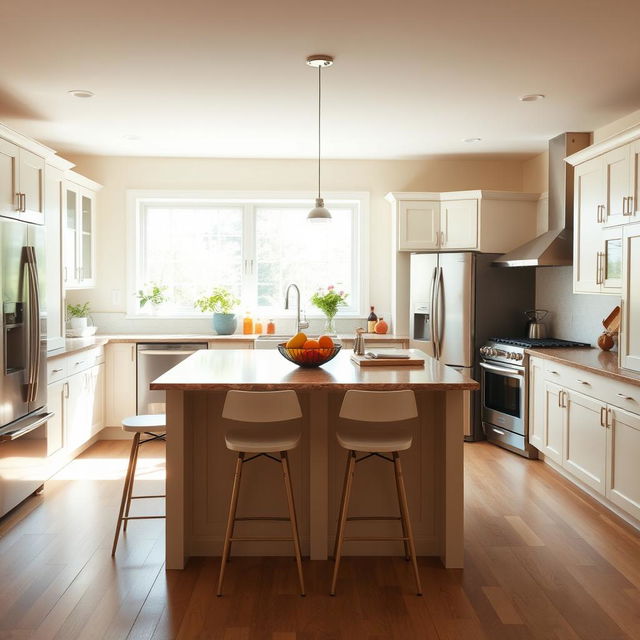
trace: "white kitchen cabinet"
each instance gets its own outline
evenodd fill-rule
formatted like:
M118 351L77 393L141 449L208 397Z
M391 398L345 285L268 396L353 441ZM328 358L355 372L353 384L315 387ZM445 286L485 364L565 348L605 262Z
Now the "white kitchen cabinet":
M70 376L66 381L67 386L66 413L64 424L64 433L65 445L72 450L78 448L91 437L91 425L92 421L91 408L93 403L88 385L88 376L86 371Z
M80 289L93 287L95 283L95 192L72 182L66 181L64 189L65 206L64 225L64 280L66 289Z
M545 417L545 400L544 377L543 365L540 359L531 357L529 360L528 378L529 400L529 443L541 451L544 449Z
M602 230L601 236L601 250L599 253L599 276L600 292L618 295L622 295L622 283L623 241L622 237L623 227L618 226Z
M638 462L640 458L640 415L623 410L613 406L608 411L608 442L607 446L609 453L607 460L606 497L640 521L640 466Z
M136 343L110 343L106 348L106 426L121 426L122 421L125 417L136 415L136 385L137 381L136 372Z
M45 216L46 238L46 279L47 339L48 351L64 347L65 330L64 297L62 282L61 258L62 254L61 238L63 170L47 164L45 186Z
M623 234L623 272L622 323L619 341L620 363L622 367L640 372L640 223L625 226Z
M29 221L40 222L44 211L44 189L45 159L36 154L6 140L0 138L0 214L9 215Z
M640 140L637 140L629 145L629 150L630 160L629 164L630 174L630 199L627 206L628 216L628 222L635 222L640 221Z
M93 400L91 412L92 417L91 428L91 435L94 435L103 429L105 425L105 364L101 363L92 367L87 374L89 378L88 383L91 396Z
M387 194L386 199L391 203L395 229L396 247L397 251L446 251L473 250L489 253L499 253L506 252L533 239L536 235L538 194L485 191L469 191L435 193L427 192L397 192Z
M47 409L55 415L47 422L47 452L49 457L62 449L64 445L64 409L66 390L66 381L58 381L48 385L47 390Z
M603 159L599 157L583 163L575 168L574 179L574 261L573 272L575 293L601 293L601 286L602 223L604 219L605 205L605 185L603 173Z
M602 158L603 164L605 188L605 209L603 223L608 226L615 226L625 222L625 218L628 214L628 199L631 194L630 145L625 145L605 153Z
M562 464L564 453L564 428L565 422L564 399L564 391L560 386L545 380L544 385L544 418L542 428L542 445L541 451L550 458L559 464Z
M566 411L564 453L562 461L563 467L585 483L604 495L605 487L607 433L606 424L606 404L578 392L564 390L563 394L565 399L563 403Z
M398 249L403 251L424 250L434 250L439 247L440 237L440 202L431 200L404 200L398 204Z

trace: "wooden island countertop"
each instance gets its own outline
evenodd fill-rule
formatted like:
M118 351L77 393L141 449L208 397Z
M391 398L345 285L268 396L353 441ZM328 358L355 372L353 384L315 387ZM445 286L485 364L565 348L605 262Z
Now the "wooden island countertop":
M207 390L218 391L234 389L261 391L282 389L309 390L345 390L352 389L375 390L392 390L405 389L439 391L455 390L464 391L479 389L477 382L440 363L423 352L411 350L414 354L425 358L425 366L399 366L361 367L351 361L352 351L342 349L333 360L318 368L302 368L288 361L276 350L246 350L212 351L200 350L151 383L150 389L155 390Z
M318 368L301 368L286 360L277 350L233 350L199 350L151 383L151 390L165 390L167 404L166 569L183 569L190 556L221 555L235 456L225 448L224 433L229 424L221 416L227 390L233 389L251 391L294 389L302 409L300 446L291 452L291 465L303 554L314 560L326 560L332 547L339 502L344 453L334 437L343 396L348 389L377 390L414 390L419 417L411 423L413 446L402 454L418 555L439 556L446 568L463 567L463 455L464 429L471 404L471 392L479 387L478 383L421 352L425 365L393 365L363 368L351 361L352 349L342 349L333 360ZM382 467L373 461L359 469L359 484L353 500L353 513L385 516L379 523L350 523L355 535L378 535L376 541L346 547L345 554L403 554L402 544L379 541L396 533L397 523L385 517L397 510L397 497ZM280 477L264 467L242 490L238 511L255 515L281 513L283 496ZM266 555L292 553L287 543L234 542L234 553ZM256 521L249 530L252 536L278 533L277 524Z

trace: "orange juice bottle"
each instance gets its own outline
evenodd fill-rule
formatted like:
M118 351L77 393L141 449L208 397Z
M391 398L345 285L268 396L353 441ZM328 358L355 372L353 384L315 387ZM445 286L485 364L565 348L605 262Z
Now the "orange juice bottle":
M262 320L256 320L254 329L256 334L258 334L258 335L263 333L263 324Z
M276 330L276 327L273 319L270 319L267 325L267 334L275 334Z
M243 334L249 335L254 333L254 324L250 312L247 311L243 320Z

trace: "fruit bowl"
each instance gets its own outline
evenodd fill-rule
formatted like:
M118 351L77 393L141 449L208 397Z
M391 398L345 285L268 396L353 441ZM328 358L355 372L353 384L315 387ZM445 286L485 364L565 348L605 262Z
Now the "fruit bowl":
M337 344L332 347L308 348L288 348L284 342L278 345L278 350L282 356L291 362L301 367L307 368L318 367L328 362L334 358L341 349L341 345Z

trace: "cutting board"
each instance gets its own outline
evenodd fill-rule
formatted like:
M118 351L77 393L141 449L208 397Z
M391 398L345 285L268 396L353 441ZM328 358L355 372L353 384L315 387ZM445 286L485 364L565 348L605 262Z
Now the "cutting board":
M412 356L408 358L367 358L366 356L353 354L350 359L359 366L366 367L397 366L424 366L424 359L420 357Z

